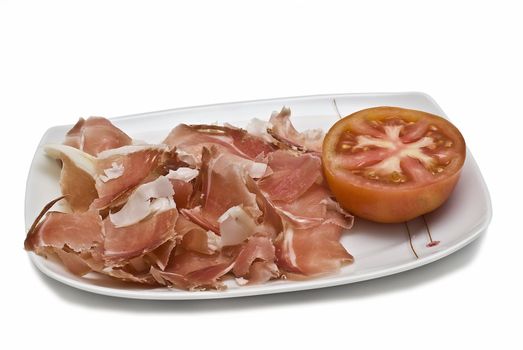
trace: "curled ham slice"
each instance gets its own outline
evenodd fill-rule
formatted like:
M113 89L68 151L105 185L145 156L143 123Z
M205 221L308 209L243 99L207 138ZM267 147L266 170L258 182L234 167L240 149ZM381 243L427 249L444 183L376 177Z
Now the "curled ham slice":
M60 180L61 193L66 196L69 204L72 210L82 212L86 211L94 200L98 198L98 194L95 181L96 171L96 159L88 154L70 146L62 145L47 145L44 149L47 154L52 157L61 161L62 165Z
M122 131L116 127L107 119L99 117L91 117L86 120L82 118L74 125L72 129L67 132L64 144L76 148L94 156L103 151L132 144L132 139Z
M339 206L333 205L330 192L322 181L321 170L321 163L316 156L309 154L294 155L290 152L278 151L269 156L269 167L273 170L272 174L258 181L260 188L267 197L267 204L273 207L280 217L283 225L282 231L275 240L277 263L283 270L304 276L313 276L337 271L342 265L352 261L352 257L341 244L339 240L343 229L349 228L352 224L353 216L341 210ZM287 187L281 185L282 181L287 181Z
M230 208L217 219L220 226L221 242L222 246L228 246L240 244L247 238L255 233L257 229L257 225L254 219L240 206L235 206Z
M326 216L328 203L325 199L329 198L329 191L323 186L314 183L305 193L296 199L290 202L280 201L273 201L277 211L287 223L295 227L302 228L307 228L319 225L325 220Z
M24 243L25 249L47 257L54 255L58 257L67 268L72 272L80 276L85 274L93 270L100 270L103 266L103 262L101 256L101 248L103 244L102 223L101 217L96 213L92 212L80 213L72 213L52 212L46 213L55 203L64 197L60 197L46 205L30 229ZM44 215L44 219L40 221Z
M289 225L285 227L285 229L277 242L275 242L278 265L287 271L298 273L307 276L312 276L330 273L337 271L342 265L352 262L353 258L346 250L339 241L342 231L342 227L333 223L327 222L314 227L303 229L295 228Z
M226 250L213 255L208 255L187 251L182 251L174 256L173 261L162 271L155 269L151 269L152 274L158 283L169 286L173 286L191 290L212 289L224 289L225 287L219 279L233 268L236 254L234 250Z
M174 193L174 200L178 208L186 208L189 204L190 199L193 193L193 184L191 183L180 180L175 180L169 179L171 183Z
M267 237L256 236L249 239L243 247L235 261L233 272L235 276L244 278L243 284L250 284L263 283L271 279L279 276L279 272L277 267L274 262L275 260L275 248L271 240Z
M261 212L258 207L256 200L256 195L250 191L246 185L246 180L249 176L247 170L247 165L253 162L230 154L219 153L215 147L211 151L204 149L202 160L203 160L198 181L201 187L196 193L200 193L203 202L198 206L190 210L182 210L182 213L188 218L197 224L216 233L220 233L218 220L228 209L241 205L243 210L254 219L260 216Z
M137 223L154 213L168 210L176 207L173 197L174 193L173 187L170 181L164 176L160 176L154 181L140 185L129 197L124 206L118 212L109 214L110 221L118 228L132 225Z
M62 165L60 184L62 193L67 196L67 200L73 211L85 211L90 208L101 209L108 207L116 200L125 201L127 196L137 186L148 179L157 177L167 159L172 156L165 146L144 145L138 146L128 146L103 152L96 157L74 148L66 145L47 145L44 149L48 155L61 161ZM113 172L114 168L118 169L118 177ZM108 172L113 176L107 176Z
M25 245L27 249L36 251L41 248L50 247L62 249L65 245L73 251L78 253L90 250L103 242L104 238L102 232L102 220L97 212L75 213L49 212L43 221L37 225L34 231L28 234Z
M192 126L181 124L172 130L163 143L176 149L181 160L192 166L200 166L203 148L208 148L215 147L219 153L230 153L246 159L254 160L264 156L275 149L271 144L256 136L252 135L241 129L224 126L210 125L192 125Z
M128 146L103 152L97 157L96 172L96 188L99 198L91 205L98 210L107 207L116 199L145 181L149 178L153 178L158 176L158 172L166 158L171 156L163 146L143 145L138 146ZM104 181L100 176L104 176L106 171L114 167L114 164L123 169L121 175Z
M197 169L194 169L185 167L181 167L175 170L170 170L166 176L170 181L172 185L174 192L174 200L178 208L185 208L189 205L190 199L193 193L193 186L192 181L198 176L199 172Z
M323 131L319 129L308 130L301 133L295 129L290 120L290 116L291 112L289 108L283 107L281 111L273 113L270 119L268 132L272 137L288 146L302 151L321 152L324 135Z
M221 248L221 237L209 230L205 230L205 229L182 216L180 216L177 221L175 229L178 235L182 236L181 246L187 250L209 255L213 254Z

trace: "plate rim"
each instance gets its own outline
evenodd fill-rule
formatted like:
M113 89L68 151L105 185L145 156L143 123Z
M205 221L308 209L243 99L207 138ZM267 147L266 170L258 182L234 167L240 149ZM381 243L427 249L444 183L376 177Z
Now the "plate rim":
M493 213L491 197L487 186L478 164L467 146L468 156L471 160L470 165L474 167L474 172L478 174L482 193L485 199L486 212L482 220L465 232L466 237L458 242L444 249L415 260L365 273L353 275L331 275L326 279L308 279L306 284L295 283L291 284L265 285L264 289L256 289L261 286L246 286L236 289L229 289L225 291L186 291L177 289L173 291L161 286L162 291L154 291L146 289L137 291L95 285L88 282L79 282L53 271L44 264L45 258L37 255L33 252L27 252L31 261L41 273L68 286L81 290L101 295L131 299L152 300L194 300L230 298L274 294L331 287L360 282L392 275L420 267L441 259L461 249L476 240L482 233L486 231L492 219ZM225 106L287 100L304 100L318 98L332 98L341 97L417 95L426 99L440 111L442 116L448 118L439 105L429 94L419 91L408 91L404 92L350 93L330 94L321 94L228 102L175 108L107 118L113 121L124 121L139 118L147 117L151 115L178 111L221 107ZM47 129L42 136L35 151L31 162L26 180L26 188L24 202L24 213L25 227L27 232L27 204L29 195L28 186L34 163L43 140L53 129L68 126L69 124L53 126Z

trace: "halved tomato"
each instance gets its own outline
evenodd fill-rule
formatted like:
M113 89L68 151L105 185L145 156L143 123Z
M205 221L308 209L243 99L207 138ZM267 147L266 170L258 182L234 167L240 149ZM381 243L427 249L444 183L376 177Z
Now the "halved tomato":
M465 159L466 149L465 142L459 130L448 121L438 116L420 111L393 107L377 107L359 111L340 120L329 130L324 140L322 152L324 172L329 186L340 204L347 210L360 217L374 221L388 223L407 221L436 209L446 201L457 183Z

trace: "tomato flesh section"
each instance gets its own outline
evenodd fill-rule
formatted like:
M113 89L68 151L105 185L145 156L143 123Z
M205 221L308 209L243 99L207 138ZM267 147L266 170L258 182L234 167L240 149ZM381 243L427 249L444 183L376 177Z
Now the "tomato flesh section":
M335 166L371 180L384 183L399 184L411 181L420 182L430 182L434 176L444 171L452 156L450 149L453 143L448 137L440 132L437 126L431 124L424 119L417 122L409 122L397 117L381 120L366 121L359 124L356 131L350 129L344 132L337 143L336 148L337 155L335 161Z
M464 140L458 129L445 119L425 112L394 107L376 107L357 112L338 121L328 132L324 140L322 154L324 171L327 182L339 203L347 210L361 217L380 222L399 222L408 220L436 209L448 198L458 180L465 158L466 149Z

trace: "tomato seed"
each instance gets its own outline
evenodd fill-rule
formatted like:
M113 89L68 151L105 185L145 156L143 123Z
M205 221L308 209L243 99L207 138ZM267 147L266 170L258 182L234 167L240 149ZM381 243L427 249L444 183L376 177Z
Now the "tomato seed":
M396 183L402 182L402 179L404 183L404 181L403 177L396 171L393 171L391 175L391 180Z

